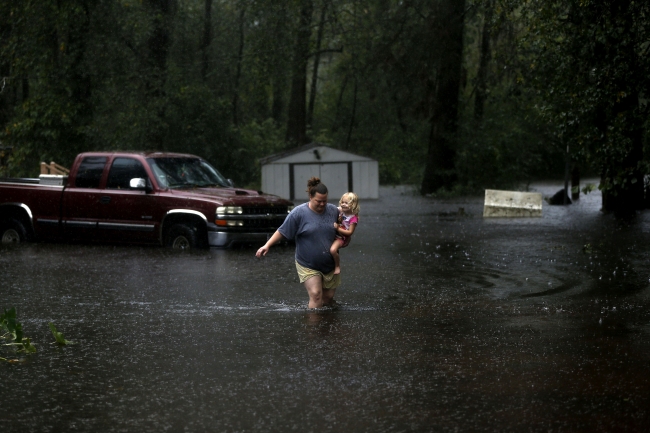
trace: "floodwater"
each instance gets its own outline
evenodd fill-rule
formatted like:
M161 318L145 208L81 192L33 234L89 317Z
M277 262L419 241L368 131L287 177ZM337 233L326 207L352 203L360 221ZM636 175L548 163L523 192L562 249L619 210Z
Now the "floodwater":
M545 205L542 219L482 219L482 198L443 200L413 196L408 188L381 188L379 200L362 202L360 224L349 247L342 251L343 286L337 291L338 310L308 311L307 295L295 276L292 246L272 248L266 259L254 258L255 247L194 253L176 253L166 249L119 246L34 244L0 248L0 310L15 306L26 334L39 349L16 364L0 363L0 427L3 432L313 432L582 431L650 431L650 210L624 222L599 213L600 195L597 190L569 207ZM49 322L76 344L58 348L48 328ZM562 186L558 183L533 186L548 197ZM11 353L2 347L0 357Z

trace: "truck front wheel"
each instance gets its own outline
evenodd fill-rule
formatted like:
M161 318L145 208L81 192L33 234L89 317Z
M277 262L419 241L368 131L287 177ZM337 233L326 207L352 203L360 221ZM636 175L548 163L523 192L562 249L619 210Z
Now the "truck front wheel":
M171 227L167 233L165 244L175 250L189 250L197 248L198 244L197 239L197 232L191 227L185 224L176 224Z
M9 219L0 222L0 239L2 244L13 244L22 243L27 240L27 231L24 226L21 222L15 219Z

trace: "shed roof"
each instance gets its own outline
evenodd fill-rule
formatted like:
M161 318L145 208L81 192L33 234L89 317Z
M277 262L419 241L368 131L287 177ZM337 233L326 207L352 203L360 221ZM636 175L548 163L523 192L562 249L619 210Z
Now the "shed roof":
M313 154L316 160L326 159L329 161L333 160L342 161L373 161L373 159L330 147L317 143L311 143L296 148L290 149L286 151L265 157L260 159L260 165L264 165L272 163L286 163L295 162L294 160L297 155L305 153Z

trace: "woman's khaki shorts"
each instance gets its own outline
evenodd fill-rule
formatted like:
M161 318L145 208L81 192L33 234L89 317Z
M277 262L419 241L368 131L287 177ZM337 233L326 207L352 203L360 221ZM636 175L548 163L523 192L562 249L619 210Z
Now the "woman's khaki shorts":
M328 290L335 289L339 286L341 281L340 274L335 275L333 271L329 273L325 274L319 271L308 268L302 266L296 261L296 267L301 284L310 278L317 276L321 276L323 283L323 288Z

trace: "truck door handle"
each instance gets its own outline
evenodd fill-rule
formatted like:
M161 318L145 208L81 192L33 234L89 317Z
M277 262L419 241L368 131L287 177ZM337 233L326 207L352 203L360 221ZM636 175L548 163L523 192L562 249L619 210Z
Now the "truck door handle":
M111 200L111 197L109 196L104 196L100 197L100 203L105 204L109 204Z

